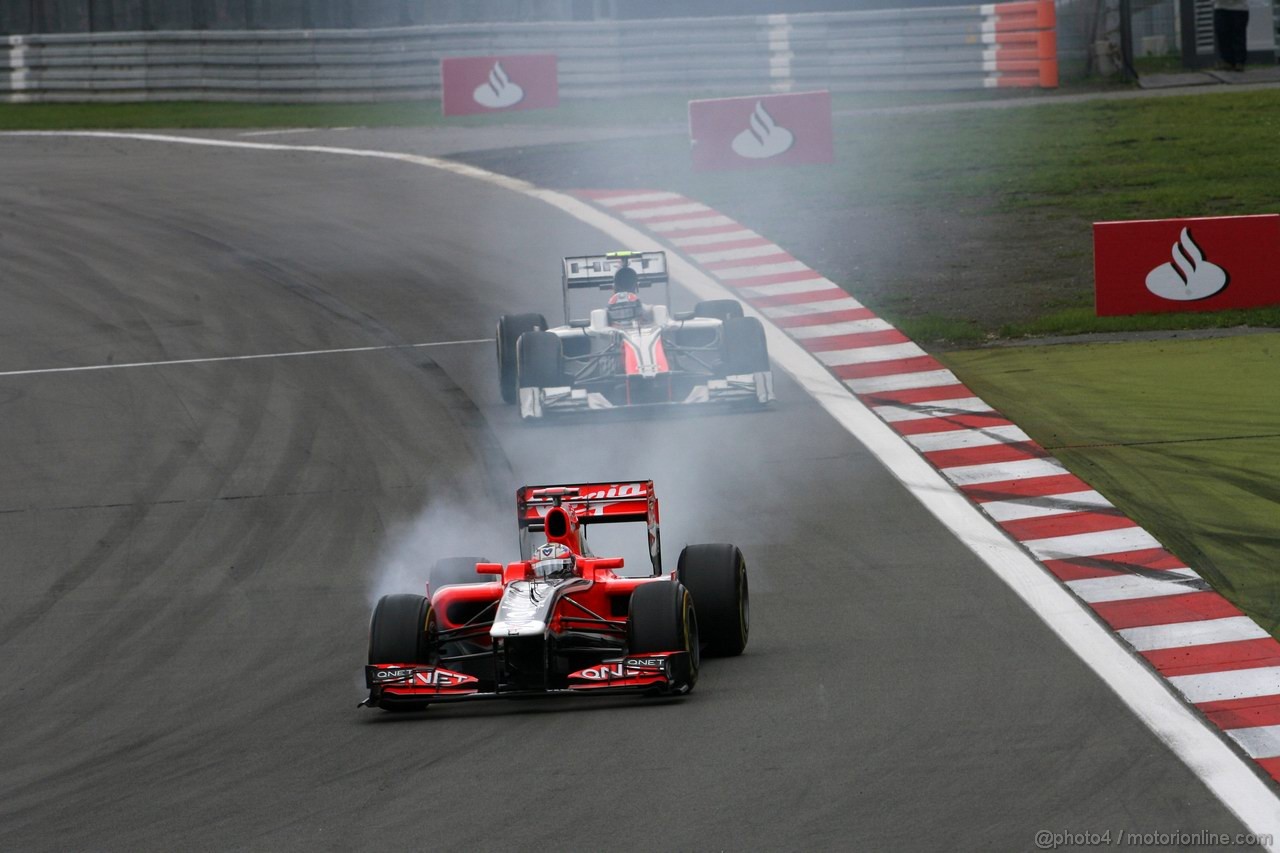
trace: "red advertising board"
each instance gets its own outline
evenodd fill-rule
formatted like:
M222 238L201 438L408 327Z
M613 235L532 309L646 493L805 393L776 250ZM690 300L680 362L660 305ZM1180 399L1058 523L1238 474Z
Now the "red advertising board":
M447 116L490 112L546 108L559 106L556 56L552 53L497 56L453 57L441 59L442 113Z
M1280 304L1280 215L1267 215L1108 222L1094 223L1096 315L1103 316L1186 311L1209 311Z
M834 160L830 93L826 91L767 95L690 101L689 117L693 167L698 170L740 169L803 163L830 163Z

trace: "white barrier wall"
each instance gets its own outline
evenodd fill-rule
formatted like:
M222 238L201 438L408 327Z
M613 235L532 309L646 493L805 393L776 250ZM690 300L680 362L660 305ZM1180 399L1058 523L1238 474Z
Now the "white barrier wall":
M391 100L440 96L439 60L447 56L555 53L558 59L561 97L582 98L651 93L742 93L822 87L835 91L880 91L1058 85L1053 0L1032 0L964 7L646 21L523 23L404 27L368 30L143 32L15 36L0 38L0 100L22 101L220 100L277 102Z

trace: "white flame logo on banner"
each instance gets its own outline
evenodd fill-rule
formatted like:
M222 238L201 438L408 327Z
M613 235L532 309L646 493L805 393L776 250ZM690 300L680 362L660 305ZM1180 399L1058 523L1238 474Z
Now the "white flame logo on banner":
M787 129L778 125L758 100L749 121L749 127L734 138L731 146L733 151L740 156L753 159L762 159L775 156L790 149L794 141L794 135Z
M1172 246L1172 262L1167 262L1152 270L1146 277L1146 286L1149 291L1162 298L1179 301L1190 301L1206 298L1223 289L1227 281L1227 273L1223 268L1204 259L1203 253L1193 239L1188 228L1182 228L1178 242Z
M489 75L488 81L475 89L473 96L476 102L483 106L496 109L511 106L521 101L524 96L524 90L517 84L513 83L499 62L496 62Z

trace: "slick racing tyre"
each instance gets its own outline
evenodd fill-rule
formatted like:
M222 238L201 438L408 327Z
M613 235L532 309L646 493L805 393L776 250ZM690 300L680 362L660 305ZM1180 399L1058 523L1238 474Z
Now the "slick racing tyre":
M764 372L770 369L765 333L759 320L752 317L740 317L727 319L723 325L723 368L726 375L734 375Z
M530 331L548 329L548 323L542 314L518 314L516 315L504 315L499 318L496 336L501 391L504 402L511 404L517 403L517 343L521 335Z
M717 299L697 302L694 308L694 316L700 318L712 318L724 321L733 318L742 318L744 314L741 303L732 299Z
M448 557L437 560L430 570L428 577L428 589L433 598L440 588L447 585L473 584L500 580L500 576L496 574L477 574L476 563L489 562L484 558L462 557Z
M435 632L434 614L425 596L410 594L385 595L378 601L372 616L370 626L368 664L392 663L413 664L428 664L433 662L434 656L432 645Z
M434 612L425 596L409 594L384 595L378 602L371 618L368 663L373 664L383 663L426 664L435 663L434 641L436 632ZM385 710L395 712L418 711L426 710L429 703L425 702L383 699L378 705Z
M552 333L543 331L529 331L520 337L517 344L517 372L518 388L537 388L556 387L564 385L562 346L559 337Z
M735 656L741 654L747 645L749 630L749 597L747 573L744 557L738 548L729 544L700 544L685 546L680 555L675 576L691 593L707 654L714 656Z
M628 654L633 656L656 652L687 651L687 668L674 667L672 692L684 694L692 690L697 681L700 661L700 644L697 618L689 591L679 582L658 581L637 586L631 597L628 627Z

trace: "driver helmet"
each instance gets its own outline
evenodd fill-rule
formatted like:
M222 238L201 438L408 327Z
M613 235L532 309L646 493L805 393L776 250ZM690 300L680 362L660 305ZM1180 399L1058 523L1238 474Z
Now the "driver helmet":
M575 558L571 549L560 543L546 543L534 549L531 559L534 577L541 580L569 577L575 575Z
M634 268L627 266L622 266L614 273L613 288L616 294L624 292L637 293L639 288L638 281L638 276Z
M614 324L634 321L640 317L643 307L639 297L633 292L619 292L610 297L607 308L607 314L609 322Z

